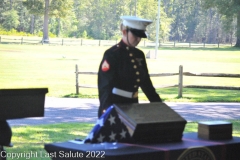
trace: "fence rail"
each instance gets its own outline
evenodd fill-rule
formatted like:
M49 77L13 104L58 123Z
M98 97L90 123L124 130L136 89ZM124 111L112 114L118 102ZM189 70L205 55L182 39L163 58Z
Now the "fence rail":
M199 73L183 72L183 67L181 64L179 67L179 72L177 73L154 73L150 74L149 73L150 77L155 77L172 76L179 75L178 84L168 85L162 85L158 86L154 85L155 88L161 88L178 87L178 97L181 98L182 96L183 88L193 88L212 89L216 89L235 90L240 90L240 85L239 87L227 86L210 86L192 85L183 85L183 76L193 76L212 77L223 77L236 78L240 78L240 74L236 74L220 73ZM92 75L97 75L97 72L80 72L78 68L78 67L77 63L75 67L76 85L76 94L79 94L79 88L97 88L97 86L95 85L79 85L79 74Z
M9 36L4 36L0 35L0 43L5 44L22 44L20 45L26 44L45 45L63 45L67 46L71 45L78 46L88 45L95 46L110 46L114 45L118 43L118 40L95 40L76 38L64 38L66 39L60 38L51 38L49 42L50 43L43 43L43 42L42 38L38 37L23 37L15 36L17 37ZM170 42L163 42L159 43L159 47L180 47L199 48L201 47L206 48L204 47L218 48L221 46L232 46L233 43L221 43L219 42L215 44L208 44L204 42L203 43L185 42L183 43L179 42L174 41ZM138 46L149 47L154 47L156 46L156 42L147 40L142 40L139 44Z

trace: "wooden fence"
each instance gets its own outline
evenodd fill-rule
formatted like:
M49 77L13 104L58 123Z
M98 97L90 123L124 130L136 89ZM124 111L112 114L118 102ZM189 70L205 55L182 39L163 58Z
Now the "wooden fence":
M89 39L73 38L50 38L50 39L49 43L43 43L42 38L40 37L23 37L15 36L17 37L9 36L1 36L0 34L0 44L21 44L21 45L25 44L44 45L52 45L73 46L84 46L82 45L88 46L86 45L95 46L110 46L114 45L118 43L118 40L93 40ZM208 44L204 42L203 43L185 42L180 42L173 41L169 42L163 42L159 43L159 47L180 47L199 48L220 48L220 46L232 46L234 42L232 42L228 44L224 44L219 42L215 44ZM139 44L138 46L147 47L155 47L156 45L155 41L151 41L143 39Z
M217 73L199 73L183 72L183 67L181 64L179 67L179 72L177 73L164 73L150 74L150 77L155 77L172 76L179 75L178 78L178 84L170 85L153 86L156 88L163 88L174 87L178 87L178 97L181 98L182 96L183 88L195 88L212 89L217 89L236 90L240 90L240 86L238 87L220 86L210 86L192 85L183 85L183 76L193 76L212 77L223 77L236 78L240 78L240 74L235 74ZM76 84L76 94L79 94L79 88L97 88L97 86L95 85L80 85L79 82L79 74L92 75L97 75L97 72L80 72L78 68L78 65L75 66Z

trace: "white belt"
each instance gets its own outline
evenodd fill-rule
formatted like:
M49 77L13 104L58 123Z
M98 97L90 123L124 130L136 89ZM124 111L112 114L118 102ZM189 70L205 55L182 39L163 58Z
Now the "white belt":
M137 98L138 96L138 92L131 92L120 89L114 87L112 90L113 95L114 94L128 98Z

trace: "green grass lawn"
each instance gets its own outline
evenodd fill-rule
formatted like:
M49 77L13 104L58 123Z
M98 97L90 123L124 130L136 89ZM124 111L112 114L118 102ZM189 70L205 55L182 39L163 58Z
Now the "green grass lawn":
M97 98L97 89L84 89L80 88L80 95L75 95L75 65L77 64L80 71L86 71L97 72L100 61L104 51L110 46L65 46L33 45L0 44L0 89L13 88L49 88L49 93L45 96L58 97L64 97ZM147 59L149 69L149 73L178 73L179 65L183 65L184 72L209 73L223 73L240 74L240 50L236 48L225 47L223 48L160 48L157 59ZM30 152L45 153L44 144L48 143L65 141L77 138L85 138L92 128L94 124L84 123L61 123L63 124L41 125L36 126L12 127L13 134L12 141L14 147L10 148L6 148L7 152L12 153L28 153ZM240 102L240 90L193 89L189 88L183 89L183 97L178 99L178 88L161 88L156 90L165 101L178 102ZM184 77L183 81L185 85L203 85L236 86L240 87L240 82L239 78L225 78L203 77ZM170 77L152 77L153 85L172 85L178 83L178 76L172 76ZM79 75L79 84L87 84L96 85L97 80L96 76L90 75ZM233 133L234 136L240 136L240 120L233 121L234 128ZM193 122L186 125L185 132L197 132L197 123ZM152 48L143 47L141 48L146 54L150 50L155 50ZM146 100L145 95L140 91L140 100ZM31 157L31 159L39 159L39 157ZM41 158L44 159L51 159L49 158Z
M79 88L80 95L75 95L76 91L75 84L75 65L77 64L80 71L84 71L97 72L101 58L104 52L110 46L61 46L39 45L0 44L0 88L39 88L46 87L50 90L47 96L58 97L79 97L98 98L98 94L97 89ZM178 73L181 64L184 72L203 73L221 73L240 74L240 50L234 47L214 48L169 48L159 48L157 59L147 59L149 73ZM188 101L193 102L202 101L200 102L209 101L240 102L240 90L234 90L193 89L183 88L183 98L178 98L178 88L159 88L157 91L165 101ZM240 87L240 78L202 77L193 77L183 76L183 85L206 85L231 86ZM178 84L178 76L170 76L166 77L151 77L152 81L155 86L162 85L171 85ZM97 85L97 75L79 75L79 84ZM141 47L146 54L154 48ZM145 95L140 91L140 99L146 100Z
M13 127L12 129L13 133L12 142L14 146L15 147L9 148L4 148L6 149L8 153L26 153L26 155L32 152L33 153L38 153L33 155L38 155L38 157L32 157L29 159L34 160L40 160L38 159L50 160L50 158L46 158L43 156L47 153L44 149L44 144L51 143L68 141L69 140L73 140L77 138L84 139L85 139L88 134L93 127L95 125L92 123L62 123L62 124L40 125L35 126ZM233 136L240 136L240 123L239 119L234 121L229 121L233 123ZM185 133L190 132L197 132L197 122L189 122L186 126L184 131ZM19 158L19 160L25 160L27 156ZM10 159L12 158L7 158Z

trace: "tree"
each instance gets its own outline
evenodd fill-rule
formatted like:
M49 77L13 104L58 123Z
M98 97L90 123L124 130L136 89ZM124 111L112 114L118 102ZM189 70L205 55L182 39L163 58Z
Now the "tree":
M49 0L45 0L45 6L44 13L44 17L43 32L43 42L45 43L49 43L48 27L49 15Z
M2 14L2 13L6 11L6 2L4 1L0 1L0 25L3 21L3 17L4 18Z
M119 30L119 26L121 22L120 16L125 15L136 15L140 17L153 20L153 23L147 27L148 38L151 40L155 40L156 36L156 26L158 6L158 0L103 0L53 0L0 0L0 27L7 30L10 28L25 32L42 36L44 41L48 43L48 33L50 33L58 36L71 37L81 37L97 39L118 39L122 36ZM240 23L237 17L239 10L239 6L236 0L213 0L161 0L161 6L159 38L162 40L178 40L182 42L199 42L216 43L218 39L224 42L232 42L231 40L235 41L235 36L237 33L237 22ZM10 25L11 19L15 19L15 22L19 21L18 26ZM8 14L12 10L17 11L17 14Z
M180 0L176 0L175 2L174 0L172 12L172 16L174 19L172 26L171 35L174 41L176 40L179 41L185 41L186 39L185 34L187 29L187 25L186 21L188 17L187 17L189 14L189 10L187 4L190 3L185 0L184 1Z
M48 36L49 28L48 30L49 22L49 17L54 16L59 18L64 17L66 16L69 10L71 10L71 8L72 0L56 0L58 1L52 0L25 0L23 3L24 6L26 6L30 13L36 15L44 15L43 30L43 42L48 43L49 41L49 34Z
M55 1L57 0L52 0L49 8L50 10L49 15L52 17L56 17L57 24L55 29L56 31L56 35L59 36L61 31L61 19L63 18L67 18L65 17L70 16L74 13L72 11L73 5L73 1L71 0L59 0Z
M19 17L17 13L17 11L12 9L12 10L7 11L3 13L4 20L2 24L4 28L8 30L15 29L16 29L17 25L18 27L19 21Z
M237 18L237 29L236 34L237 40L235 46L236 47L240 47L240 1L238 0L203 0L203 7L207 9L216 7L217 8L219 13L224 15L229 19Z
M31 22L30 25L31 23L30 30L32 34L35 27L34 26L35 17L38 16L42 16L44 12L44 2L41 0L33 0L35 1L30 0L26 0L22 2L24 3L23 4L27 9L30 14L32 14L31 18ZM44 27L43 31L43 33L45 29L46 30Z

